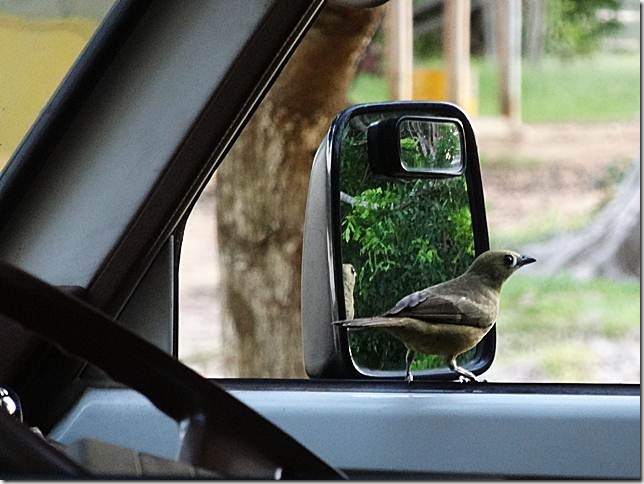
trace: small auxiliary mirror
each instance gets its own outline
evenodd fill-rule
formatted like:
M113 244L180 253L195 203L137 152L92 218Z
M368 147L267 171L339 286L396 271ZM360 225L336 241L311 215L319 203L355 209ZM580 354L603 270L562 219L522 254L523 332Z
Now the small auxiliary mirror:
M405 117L399 123L399 137L400 159L403 168L409 172L437 172L458 175L462 173L464 168L461 152L461 146L462 130L459 130L455 122L442 120L430 120L421 118Z
M368 126L368 155L371 167L375 174L401 178L414 178L452 176L463 175L465 168L463 155L464 137L462 125L457 119L436 118L423 116L399 116L377 121Z

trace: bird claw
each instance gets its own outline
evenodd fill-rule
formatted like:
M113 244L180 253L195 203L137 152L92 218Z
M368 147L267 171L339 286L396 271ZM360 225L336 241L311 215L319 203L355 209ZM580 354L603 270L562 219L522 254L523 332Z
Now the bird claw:
M484 382L486 380L480 380L474 375L473 374L469 375L459 374L459 379L457 380L461 383L467 383L471 382L476 383Z
M461 383L470 383L468 382L475 383L487 383L487 380L485 379L471 378L466 376L460 375L459 376L458 382Z

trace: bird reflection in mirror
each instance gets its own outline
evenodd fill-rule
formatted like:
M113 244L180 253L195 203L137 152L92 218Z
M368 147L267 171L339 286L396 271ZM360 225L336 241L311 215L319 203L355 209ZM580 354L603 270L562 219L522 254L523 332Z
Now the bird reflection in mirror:
M343 289L345 308L346 319L351 321L354 317L354 291L356 279L356 271L353 265L345 262L342 266L343 280Z

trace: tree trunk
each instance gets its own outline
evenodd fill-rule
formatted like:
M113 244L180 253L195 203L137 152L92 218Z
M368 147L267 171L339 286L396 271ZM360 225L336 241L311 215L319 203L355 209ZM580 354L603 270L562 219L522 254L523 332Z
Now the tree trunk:
M300 278L303 224L309 174L313 156L334 115L347 104L346 93L355 74L357 61L374 33L381 9L352 9L326 6L316 21L219 169L215 179L216 213L223 294L223 305L228 321L223 328L227 367L240 376L287 377L303 376L300 318Z
M553 274L564 269L574 276L582 278L603 277L618 279L640 277L640 167L639 160L635 159L628 174L620 185L615 196L594 218L590 224L578 232L562 235L544 243L534 244L525 248L525 253L538 259L535 269L541 274Z
M484 1L481 6L482 14L482 26L484 50L483 51L486 58L491 59L495 59L497 54L496 49L496 2Z
M546 23L545 10L548 4L543 0L525 0L524 3L526 28L525 43L525 55L529 61L536 64L541 61L544 52L545 44Z

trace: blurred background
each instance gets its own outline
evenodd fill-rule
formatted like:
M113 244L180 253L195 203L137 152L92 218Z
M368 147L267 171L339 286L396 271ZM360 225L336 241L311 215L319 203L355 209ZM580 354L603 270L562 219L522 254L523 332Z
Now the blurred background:
M640 4L633 0L394 0L369 12L326 6L196 206L187 223L180 272L180 359L206 376L302 377L299 323L299 280L302 224L307 182L313 155L336 112L352 103L407 99L454 101L472 118L480 153L491 246L521 251L540 260L505 284L498 327L496 359L485 377L488 381L591 382L640 382ZM112 4L111 0L0 0L0 165L4 165Z

